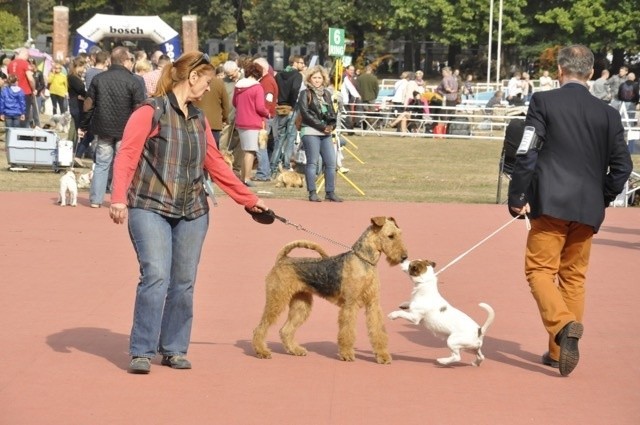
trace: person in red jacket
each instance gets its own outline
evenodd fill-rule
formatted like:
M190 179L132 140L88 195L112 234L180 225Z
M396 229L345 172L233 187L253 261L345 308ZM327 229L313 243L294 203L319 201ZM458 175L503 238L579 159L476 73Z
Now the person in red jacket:
M211 175L216 184L236 202L252 212L267 211L265 204L241 182L227 165L217 147L205 114L192 103L202 98L215 74L207 55L199 52L189 52L165 66L157 87L159 95L148 100L132 114L125 127L121 145L115 158L110 217L117 225L128 219L129 233L140 265L140 280L137 288L133 324L130 339L130 373L146 374L150 372L151 359L159 352L162 356L161 364L176 369L191 369L191 364L186 357L189 344L193 315L193 294L197 269L205 236L209 225L209 207L205 192L205 172Z
M33 109L35 104L35 98L33 94L35 89L35 81L31 65L28 61L29 57L29 51L25 48L18 49L15 57L7 66L7 74L16 76L18 85L22 90L25 96L26 106L26 110L24 114L24 118L21 122L21 127L27 128L31 125Z
M266 59L261 57L254 60L254 62L261 66L263 71L262 76L259 81L265 93L265 106L269 112L269 117L265 123L265 129L268 135L272 135L272 140L276 140L278 136L277 133L276 110L278 95L278 85L273 75L274 71ZM263 149L260 145L257 153L258 161L258 165L255 176L251 180L258 181L269 181L271 175L269 150L267 145Z
M235 125L238 131L241 145L244 152L243 164L241 172L241 177L247 186L254 186L251 182L251 175L258 148L258 139L259 133L265 126L265 119L269 118L269 112L266 107L264 90L260 84L259 81L263 74L262 68L259 64L251 62L244 69L245 78L243 78L237 82L234 91L233 100L233 104L236 109L236 118Z

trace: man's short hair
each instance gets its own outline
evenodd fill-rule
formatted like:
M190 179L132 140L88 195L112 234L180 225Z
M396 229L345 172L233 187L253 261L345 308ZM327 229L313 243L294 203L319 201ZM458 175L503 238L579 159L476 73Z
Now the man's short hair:
M106 64L109 59L109 53L104 51L100 51L95 54L95 63L98 64Z
M303 61L304 61L304 58L300 55L291 55L289 58L289 65L293 66L296 62Z
M119 46L114 48L111 54L111 63L114 64L123 65L126 60L132 58L128 48L123 46Z
M557 61L561 70L568 75L572 75L584 78L589 78L593 70L594 61L594 57L593 53L590 49L583 45L576 44L565 47L559 50Z
M230 75L237 71L238 71L238 64L234 61L229 60L224 63L223 67L226 75Z
M171 62L171 60L169 56L163 54L159 56L157 60L157 66L160 68L167 64Z

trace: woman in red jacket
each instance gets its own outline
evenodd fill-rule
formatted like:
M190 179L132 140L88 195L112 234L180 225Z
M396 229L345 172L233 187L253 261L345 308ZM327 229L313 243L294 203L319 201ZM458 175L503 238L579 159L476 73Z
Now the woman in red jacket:
M156 92L161 95L150 99L132 114L125 128L120 148L115 159L110 216L116 224L122 223L128 218L129 233L140 265L140 280L137 288L133 324L130 339L130 373L149 374L152 357L159 353L163 356L160 364L176 369L191 369L191 364L186 357L189 344L193 313L193 294L198 263L209 222L209 207L205 192L205 171L211 175L218 186L236 202L255 212L268 209L263 202L240 181L226 164L215 143L210 126L203 112L193 105L209 88L215 72L207 55L197 52L183 54L175 63L165 65Z
M266 107L264 90L260 84L259 81L262 76L262 67L254 62L252 62L244 68L245 77L237 82L235 86L233 98L233 104L236 109L235 125L239 134L241 146L244 152L243 164L241 172L241 178L247 186L252 186L251 179L251 175L257 152L259 148L258 143L258 137L259 133L264 127L265 119L269 117L269 113Z

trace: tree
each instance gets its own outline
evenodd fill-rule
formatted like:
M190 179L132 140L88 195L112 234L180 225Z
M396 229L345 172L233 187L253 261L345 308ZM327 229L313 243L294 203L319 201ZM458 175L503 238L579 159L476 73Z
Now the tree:
M448 62L452 65L458 65L457 55L462 47L471 48L486 45L488 39L489 23L489 2L485 0L416 0L409 2L402 0L390 0L394 13L389 22L389 27L393 29L395 38L399 37L413 44L419 41L432 41L449 46ZM527 21L527 17L521 9L527 4L527 0L512 0L504 3L504 7L502 23L502 42L505 47L517 45L531 33ZM496 6L493 29L495 41L497 29L498 11Z
M542 9L535 14L535 19L541 25L537 34L549 34L545 39L548 43L567 44L578 42L589 46L596 52L603 54L611 52L613 56L613 66L615 70L624 63L629 61L631 55L640 52L640 33L637 29L637 24L640 20L640 11L637 0L557 0L550 2L539 2L538 6Z
M0 11L0 28L4 28L0 33L0 48L13 49L23 46L26 39L22 25L18 16L12 14L5 11Z

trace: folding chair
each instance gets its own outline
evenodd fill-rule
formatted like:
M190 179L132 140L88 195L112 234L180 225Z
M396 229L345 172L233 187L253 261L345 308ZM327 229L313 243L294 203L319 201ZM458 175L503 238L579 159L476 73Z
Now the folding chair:
M502 200L502 189L503 179L510 180L514 167L516 159L516 152L522 138L524 131L524 119L512 119L505 130L505 136L499 164L499 168L496 200L496 204L505 203L508 199Z

